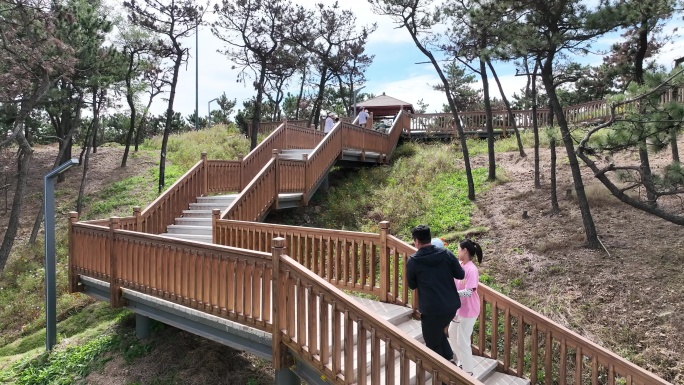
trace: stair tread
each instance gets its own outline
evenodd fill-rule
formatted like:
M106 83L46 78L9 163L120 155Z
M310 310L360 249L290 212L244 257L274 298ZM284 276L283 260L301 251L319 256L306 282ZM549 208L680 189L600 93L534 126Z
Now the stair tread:
M497 372L493 372L492 374L483 381L485 385L529 385L530 381L527 379L517 377Z

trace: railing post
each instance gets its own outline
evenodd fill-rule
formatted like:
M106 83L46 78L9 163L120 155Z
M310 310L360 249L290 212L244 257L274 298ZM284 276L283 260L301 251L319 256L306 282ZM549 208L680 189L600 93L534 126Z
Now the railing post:
M123 295L119 282L117 281L118 277L117 254L115 244L115 231L120 228L120 218L116 217L112 217L110 220L109 244L110 254L110 305L114 308L119 308L124 306Z
M201 153L202 167L202 183L201 188L200 195L207 195L208 193L208 170L207 155L206 151Z
M69 280L69 292L72 293L82 291L82 288L79 288L78 281L78 276L74 265L75 261L74 260L75 238L73 231L73 224L78 221L78 213L73 211L69 213L68 233L69 237L69 262L68 266Z
M238 193L241 192L244 187L243 182L244 162L244 156L239 154L237 159L240 164L238 172Z
M212 212L212 243L215 244L219 244L218 240L217 221L218 220L220 219L221 211L220 209L213 209Z
M274 186L275 200L273 206L275 210L277 210L279 205L279 187L280 183L279 166L279 159L278 161L279 155L279 149L273 149L272 152L272 156L275 160L275 188Z
M302 154L302 160L304 163L304 184L303 201L303 205L306 206L308 205L308 198L309 180L308 159L308 154Z
M380 302L387 302L389 287L389 254L387 238L390 226L389 221L383 221L379 223L380 231L379 235L380 239L380 251L379 255L380 261Z
M272 324L273 329L272 332L272 364L274 369L277 370L286 366L286 362L285 357L288 349L282 343L281 329L287 325L281 325L281 312L287 311L279 301L281 297L280 292L285 289L282 280L280 272L280 258L285 252L285 239L281 237L272 238L272 267L273 271L272 276L272 307L273 311Z
M135 218L135 231L140 232L142 232L141 227L141 207L139 206L134 206L133 209L133 215Z

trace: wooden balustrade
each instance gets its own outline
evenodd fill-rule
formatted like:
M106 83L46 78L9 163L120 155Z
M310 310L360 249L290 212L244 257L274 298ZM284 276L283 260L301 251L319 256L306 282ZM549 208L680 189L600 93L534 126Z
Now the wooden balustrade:
M220 218L229 219L253 221L260 221L274 203L278 198L278 192L277 157L273 157L261 170L241 192L238 196L222 214Z
M542 384L596 384L665 385L669 383L542 315L499 293L480 283L478 288L481 304L479 327L475 330L473 338L476 344L474 349L478 354L498 360L502 370L516 376L525 376L531 380L531 385Z
M73 222L70 224L69 245L69 268L74 276L78 275L82 275L102 280L109 281L110 267L110 241L109 234L110 230L108 226L103 226L82 222ZM73 291L76 291L77 280L72 277L73 281L69 288ZM107 219L107 223L111 222Z
M277 165L278 171L278 193L302 193L305 189L305 182L306 162L300 161L278 159Z
M207 193L211 193L235 191L240 191L242 178L242 160L241 158L236 161L218 160L209 160L207 165L208 173L208 180Z
M394 121L392 126L388 132L388 138L385 143L386 147L385 147L384 152L388 158L384 161L388 161L398 142L401 135L406 129L410 129L411 123L411 116L407 111L401 110Z
M242 165L242 176L241 187L244 188L262 169L272 156L273 150L287 148L287 133L286 124L283 123L244 158Z
M268 134L277 129L281 125L282 121L273 121L271 122L260 122L259 134ZM300 127L305 127L305 128L309 126L308 120L289 120L287 125L294 125ZM247 122L248 127L247 134L247 138L251 138L251 131L252 121Z
M381 372L388 383L394 384L397 378L403 384L408 384L413 373L417 373L415 384L423 385L432 375L432 383L465 384L482 384L478 380L467 374L414 339L409 337L395 326L373 314L337 288L310 271L280 250L274 249L273 254L276 279L277 310L274 314L274 357L280 357L283 344L336 383L380 384ZM278 361L274 358L274 368L280 368ZM365 341L370 337L370 350ZM381 368L381 359L384 355L385 363ZM399 365L395 367L395 359L399 359ZM279 245L284 243L282 239L277 239ZM364 342L354 343L355 339Z
M368 233L270 224L227 220L216 220L213 226L214 243L222 245L266 252L272 248L271 239L275 237L282 237L288 241L288 255L329 283L343 290L373 295L386 300L390 285L386 283L384 297L381 291L381 282L391 282L389 276L390 270L380 271L381 266L392 266L390 254L393 250L394 255L403 255L399 245L387 246L388 222L381 222L381 233Z
M138 219L137 231L148 233L157 234L165 232L168 225L173 224L176 217L180 216L183 210L187 210L190 203L195 202L196 197L206 194L207 190L207 181L206 154L202 154L202 159L189 170L161 195L142 211Z
M326 175L329 169L336 161L342 151L343 130L341 124L337 124L320 142L308 156L306 163L306 188L304 192L304 203L307 203L315 191L315 188L318 184Z
M383 154L387 147L386 143L388 139L388 135L383 133L365 128L364 127L343 122L341 125L342 130L344 131L342 144L345 149L357 149L366 152L375 152Z
M286 122L287 130L287 146L284 148L293 149L308 149L315 148L325 136L324 132L315 131L310 128L294 125L291 121Z

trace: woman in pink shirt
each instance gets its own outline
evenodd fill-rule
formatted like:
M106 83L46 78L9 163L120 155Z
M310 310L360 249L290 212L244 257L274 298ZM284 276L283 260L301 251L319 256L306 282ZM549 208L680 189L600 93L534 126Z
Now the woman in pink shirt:
M458 291L461 305L457 312L456 316L449 327L449 341L457 359L460 363L462 369L466 372L472 375L474 367L471 345L471 338L474 325L480 312L480 301L476 291L479 281L479 274L477 266L473 263L473 257L477 258L478 264L482 263L482 250L479 244L469 239L464 239L459 243L457 256L465 272L465 278L461 280L455 280L456 287Z

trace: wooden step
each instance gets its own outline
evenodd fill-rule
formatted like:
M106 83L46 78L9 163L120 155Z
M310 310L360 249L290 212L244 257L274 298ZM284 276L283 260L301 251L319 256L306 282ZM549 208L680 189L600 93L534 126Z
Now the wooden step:
M183 210L182 213L183 218L212 218L212 210Z
M197 197L197 203L212 203L227 207L237 198L238 194L228 194L230 195L225 195L207 196Z
M179 234L168 233L164 233L159 235L170 238L174 238L179 239L205 243L211 243L213 242L213 238L210 234L209 236L205 235L199 235Z
M178 225L202 226L207 226L212 227L212 217L205 218L207 217L180 217L175 219L175 224Z
M167 228L167 233L173 234L177 234L198 235L212 236L212 226L181 225L168 225Z
M230 205L221 204L223 203L213 202L210 202L206 203L190 203L189 205L189 209L192 210L208 210L211 214L211 210L216 209L224 210Z
M530 381L527 379L516 377L509 375L497 372L493 372L489 377L485 378L482 382L486 385L530 385Z

